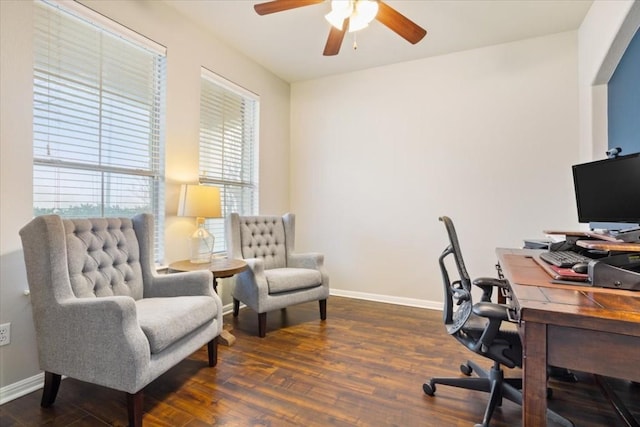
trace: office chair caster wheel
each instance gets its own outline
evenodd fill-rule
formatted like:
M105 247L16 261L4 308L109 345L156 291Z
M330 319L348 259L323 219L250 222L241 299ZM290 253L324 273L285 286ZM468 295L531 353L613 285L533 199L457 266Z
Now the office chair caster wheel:
M425 394L429 396L433 396L435 392L436 389L435 384L428 383L424 383L423 386L423 390Z
M473 371L472 367L467 364L461 364L460 367L460 371L464 374L468 376L470 376L471 375Z

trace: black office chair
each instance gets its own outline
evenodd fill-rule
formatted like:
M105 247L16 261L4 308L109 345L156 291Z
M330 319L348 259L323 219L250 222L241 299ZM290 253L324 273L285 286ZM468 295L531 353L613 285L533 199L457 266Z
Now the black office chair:
M495 408L502 405L502 399L505 398L520 405L522 404L522 380L518 378L505 378L502 366L510 368L522 367L522 345L517 329L508 330L502 322L511 322L516 315L510 305L490 302L491 293L489 288L498 287L504 290L509 288L504 280L489 278L476 279L473 283L466 269L455 229L450 218L444 216L439 219L444 222L450 242L439 258L444 288L444 304L443 317L447 332L471 351L493 360L493 365L488 372L470 360L460 366L461 372L469 377L474 371L478 377L433 378L423 385L423 392L432 397L436 390L436 384L440 384L490 393L490 398L481 424L476 424L476 427L488 427ZM452 282L445 263L448 255L453 255L459 278ZM472 284L480 286L483 290L482 301L474 304L472 296ZM550 411L548 417L563 426L574 426L571 422Z

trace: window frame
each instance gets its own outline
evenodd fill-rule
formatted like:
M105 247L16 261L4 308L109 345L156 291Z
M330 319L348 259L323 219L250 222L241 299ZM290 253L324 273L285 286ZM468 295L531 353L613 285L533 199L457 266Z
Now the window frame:
M151 211L155 219L155 258L159 264L164 256L165 124L167 71L165 47L78 3L43 0L34 3L33 150L33 212L57 213L66 218L81 217L123 217ZM89 67L86 79L71 72L72 66L90 63L81 59L82 50L96 52L97 68ZM135 81L129 73L138 71L137 64L126 63L132 56L145 59L142 81ZM95 41L78 38L71 45L59 28L70 34L95 31ZM53 195L64 191L70 198L62 202L69 211L64 213L50 201ZM68 178L51 184L45 172ZM109 48L129 52L129 56L109 55ZM87 184L88 176L101 184L91 188ZM140 199L128 192L129 187L141 191ZM83 204L98 215L84 214ZM49 153L49 140L59 155ZM117 200L111 205L106 201L111 195ZM87 149L84 156L72 149ZM83 107L85 101L98 108ZM86 136L81 136L87 129L94 132ZM106 154L114 153L109 160L103 160ZM137 92L142 92L147 97L139 97ZM74 23L59 23L68 19ZM113 131L110 136L103 128ZM62 190L64 183L71 183Z
M256 215L259 211L259 132L260 110L260 96L201 66L199 153L199 184L215 186L220 188L223 218L211 218L205 220L205 226L209 232L215 236L215 242L214 253L220 253L226 252L226 240L225 219L231 212L236 212L242 215ZM216 170L212 173L215 168L208 168L204 166L212 153L206 150L216 150L209 144L219 144L221 141L212 141L207 136L205 110L212 105L203 105L205 87L208 84L214 85L226 95L242 98L242 104L239 111L232 111L236 113L244 113L242 120L242 155L240 163L249 162L249 166L243 171L248 174L248 178L238 179L228 179L225 175L224 169L225 161L221 159L220 170ZM225 151L226 138L222 136L223 141L220 153ZM249 192L248 196L242 195L238 196L238 189ZM231 201L235 195L242 201L238 204ZM229 103L217 100L228 107ZM221 116L222 124L226 119ZM245 197L250 198L247 203ZM234 162L235 167L239 164Z

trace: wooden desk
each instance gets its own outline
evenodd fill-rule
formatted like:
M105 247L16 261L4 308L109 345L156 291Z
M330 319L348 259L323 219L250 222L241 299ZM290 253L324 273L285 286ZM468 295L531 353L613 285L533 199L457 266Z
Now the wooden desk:
M523 427L546 427L546 369L548 364L571 369L640 382L640 292L550 283L550 278L531 257L533 250L519 249L496 249L500 265L511 286L514 302L518 309L523 348Z
M203 270L210 270L213 274L213 283L214 291L218 294L217 285L217 280L223 278L228 278L246 269L248 264L244 261L239 259L213 258L210 263L193 263L188 260L175 261L168 266L169 272L181 272ZM235 342L235 338L231 333L228 327L222 331L220 336L222 344L230 346Z

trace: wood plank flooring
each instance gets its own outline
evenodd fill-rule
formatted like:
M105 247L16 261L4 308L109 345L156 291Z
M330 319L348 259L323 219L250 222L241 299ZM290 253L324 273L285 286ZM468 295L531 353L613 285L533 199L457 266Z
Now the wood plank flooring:
M145 427L160 426L270 426L274 427L305 426L470 426L481 421L487 401L485 393L439 386L434 397L424 395L421 384L433 376L461 376L458 366L469 358L489 368L489 361L471 353L446 334L441 319L442 312L331 296L328 302L328 319L324 322L319 321L318 303L303 304L268 314L267 338L257 338L257 314L244 308L237 319L227 316L224 321L233 325L237 343L231 347L219 346L219 364L214 368L207 367L206 347L200 350L145 388L144 421ZM125 426L127 420L124 393L66 378L61 385L56 403L49 409L39 408L41 390L0 406L0 426ZM580 381L575 383L549 380L554 394L548 405L580 426L624 426L604 399L590 375L577 373ZM616 379L611 384L640 420L640 386ZM495 412L492 426L520 426L521 408L506 400ZM506 376L519 376L521 371L509 371Z

